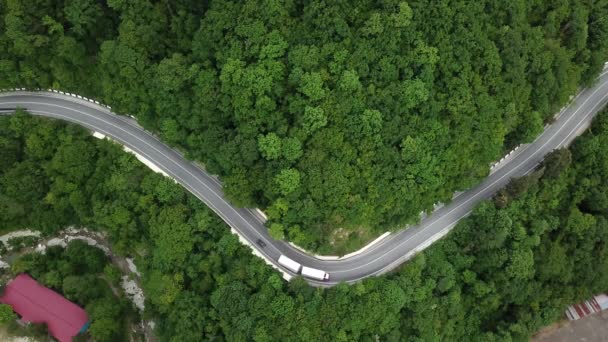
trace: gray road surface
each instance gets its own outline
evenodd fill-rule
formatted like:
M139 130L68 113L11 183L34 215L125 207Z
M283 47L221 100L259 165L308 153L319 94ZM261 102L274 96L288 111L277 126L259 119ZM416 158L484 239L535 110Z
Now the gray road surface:
M473 188L459 195L449 204L437 210L418 225L393 234L359 255L340 260L321 260L295 249L286 242L273 240L269 235L260 217L250 209L233 207L225 198L221 185L216 179L144 130L131 119L114 114L106 108L74 97L50 92L13 91L0 94L0 109L20 107L34 114L72 122L106 135L135 151L154 163L207 205L229 225L235 229L261 253L276 264L278 257L283 254L303 265L324 270L330 273L331 279L327 282L308 281L314 285L329 286L343 281L351 282L390 271L408 259L416 252L428 246L441 234L445 233L464 217L481 201L490 197L499 189L508 183L510 178L524 175L536 166L546 154L554 149L568 144L588 126L594 116L608 102L608 71L604 71L594 86L581 92L569 107L559 113L556 121L551 125L531 144L521 147L516 155L502 163L501 167ZM263 248L255 244L256 239L262 239L267 245Z

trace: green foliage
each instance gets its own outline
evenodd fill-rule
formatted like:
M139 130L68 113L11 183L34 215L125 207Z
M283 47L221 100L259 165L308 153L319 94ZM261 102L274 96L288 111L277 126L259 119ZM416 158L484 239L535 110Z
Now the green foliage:
M86 306L86 310L92 322L89 329L90 335L97 341L114 341L121 336L122 325L120 319L123 309L116 301L110 301L106 299L100 299L91 302Z
M80 240L74 240L68 244L63 254L63 255L72 266L77 270L78 274L97 274L103 272L104 268L108 261L106 256L102 250L98 248L93 248L84 241Z
M258 143L259 149L262 155L268 160L272 160L276 159L280 156L281 152L281 141L279 137L274 133L269 133L269 134L258 136Z
M283 195L287 195L293 192L299 188L300 184L301 177L299 171L295 169L290 168L281 170L279 174L275 178L276 184L277 182L279 192Z
M325 90L323 87L323 80L321 74L316 72L309 72L302 75L300 83L300 87L298 89L301 93L307 96L311 101L315 102L324 98L326 94Z
M5 324L14 320L17 319L17 316L13 311L11 306L6 304L0 304L0 324Z
M171 309L171 305L173 304L182 288L183 276L177 273L173 274L162 274L159 270L154 269L148 273L144 287L150 301L153 304L162 312L169 312Z
M272 238L277 240L281 240L285 238L285 233L284 228L281 224L277 223L272 223L269 229L269 233Z
M538 179L544 174L544 170L541 169L540 171L535 171L527 175L518 178L512 179L510 183L504 188L499 190L495 196L494 201L497 206L501 208L507 205L512 199L517 198L529 190L530 187L537 183Z
M259 259L252 256L248 247L240 245L226 226L196 199L170 181L165 188L157 187L159 179L113 144L76 134L61 143L86 142L95 147L90 167L77 168L83 172L93 168L92 180L79 189L62 187L63 181L50 176L56 173L65 174L61 168L45 169L40 179L57 199L77 190L84 194L85 216L61 216L72 212L68 201L61 211L45 204L46 193L33 194L31 205L41 216L57 222L83 221L90 227L101 226L110 234L113 245L145 255L138 264L146 297L146 314L157 322L157 335L164 341L235 340L367 341L376 340L432 340L451 341L526 340L539 328L560 318L566 305L605 290L608 276L596 270L608 267L608 253L603 246L608 238L608 201L604 195L608 190L608 112L600 115L589 133L576 140L570 152L558 151L548 157L543 166L529 176L516 180L503 191L508 200L501 203L486 201L479 206L448 235L393 273L380 277L372 277L353 285L342 284L330 289L311 288L300 277L286 283ZM103 256L81 242L73 242L67 249L48 247L46 256L31 254L14 261L13 272L28 272L48 286L59 290L86 307L93 320L90 334L100 340L116 340L123 330L121 317L127 312L125 304L115 300L100 273L109 279L118 277L103 261ZM283 226L277 219L289 212L287 199L272 204L270 232L278 239L286 234L292 239L306 242L298 226ZM9 134L24 143L23 136L46 125L55 125L48 121L22 116ZM38 155L23 154L0 177L30 177L10 171L31 160L44 164L56 159L52 152L43 159ZM400 142L407 151L424 151L428 148L421 140L406 138ZM0 194L20 203L23 195L2 190ZM66 127L58 124L55 134L67 137ZM24 216L17 219L31 227L32 218ZM0 128L6 122L14 118L0 118ZM167 202L166 192L177 194ZM28 126L29 130L16 130L20 126Z
M570 149L560 148L549 153L545 158L543 162L544 170L544 176L550 178L556 178L571 164L572 160L572 155Z
M156 262L160 265L165 264L167 270L171 270L175 265L182 264L186 259L193 247L195 242L192 238L192 225L187 223L186 219L190 211L184 206L180 205L173 207L166 207L160 210L160 212L152 217L149 223L151 236L155 242L155 249L154 258L158 258Z
M120 285L121 276L121 272L119 268L111 264L108 264L104 266L103 272L108 281L115 287L119 287Z
M8 239L7 244L13 249L18 250L26 247L30 247L34 246L38 243L39 239L39 237L35 236L22 236L20 237L13 237Z
M301 141L294 137L290 137L283 141L283 145L282 152L285 159L291 162L295 161L302 156L303 152L302 151L302 146Z
M87 303L102 295L102 288L96 284L99 283L95 276L78 276L74 275L72 276L68 276L63 279L61 292L70 300L80 303Z
M327 118L325 114L323 109L319 107L311 107L307 106L305 109L303 119L303 131L309 134L327 125Z
M272 220L271 232L286 234L308 248L329 248L332 227L376 233L416 220L418 213L487 175L487 165L509 146L532 140L581 83L588 84L601 72L608 50L608 8L603 2L449 1L315 1L305 2L104 1L30 2L15 0L0 3L0 87L56 87L105 100L117 111L134 114L143 125L184 150L223 178L228 196L239 205L268 205ZM149 314L157 317L159 335L165 340L443 340L492 341L525 340L539 327L559 317L565 304L605 290L607 258L604 246L608 224L607 126L604 118L573 147L571 160L565 155L550 156L543 171L514 182L490 203L484 203L450 235L393 274L327 290L311 289L298 279L281 288L270 269L227 236L227 228L199 202L174 184L150 173L115 145L88 139L86 131L20 115L0 119L0 228L36 227L50 235L66 225L85 225L106 230L116 252L127 253L141 246L151 246L142 264ZM93 301L108 290L93 284L93 277L81 273L73 256L50 264L38 257L25 257L14 262L13 272L29 271L41 281L76 298ZM95 329L99 339L108 339L115 330L104 308Z
M543 130L544 123L540 113L536 111L532 111L524 118L521 120L527 124L521 125L519 130L513 134L518 136L517 137L518 140L524 143L529 143L533 141Z
M338 227L353 232L365 229L369 237L416 220L419 212L450 199L454 191L468 188L487 174L487 165L512 146L533 140L552 116L582 84L589 84L602 69L608 50L608 9L602 1L529 2L488 0L484 1L309 1L304 3L240 1L105 1L79 0L62 3L15 0L0 4L0 87L55 87L102 99L119 112L133 114L143 126L158 133L167 142L181 148L223 179L227 195L236 205L269 207L278 200L287 201L287 212L278 219L285 227L299 226L307 247L331 250L332 229ZM45 158L62 144L44 129L25 137L25 146L9 135L0 134L0 157L8 169L23 152ZM65 167L60 177L70 177L78 186L92 174L90 146L75 144L63 147L49 168ZM303 172L298 190L287 193L275 187L275 176L290 166ZM59 210L70 202L81 202L73 214L86 218L86 194L75 194L69 199L48 196L46 204ZM30 211L29 205L14 205L0 198L13 226L21 225L13 218ZM26 193L46 192L37 172L24 182ZM415 150L405 149L400 144L408 139L417 143ZM120 222L129 235L136 221ZM113 208L110 212L117 216L125 208ZM46 228L51 230L65 222L54 222ZM32 171L35 167L25 164L20 171Z

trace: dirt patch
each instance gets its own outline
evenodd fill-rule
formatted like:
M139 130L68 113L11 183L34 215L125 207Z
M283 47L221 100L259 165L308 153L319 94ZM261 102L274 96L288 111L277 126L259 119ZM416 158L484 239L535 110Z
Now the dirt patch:
M349 237L350 233L350 232L342 228L337 228L332 234L329 239L329 244L334 247L337 243L345 240Z
M561 328L569 324L567 320L560 320L560 321L549 326L543 328L532 337L533 341L541 341L554 334Z
M533 336L532 341L539 342L575 342L608 341L608 311L604 311L599 313L590 315L575 321L563 320L553 325L546 327Z
M14 231L9 233L3 234L5 235L0 236L0 241L5 244L7 244L9 239L13 238L31 236L40 236L40 232L34 231L28 230L30 229L24 229L26 230Z
M29 337L14 336L8 333L5 326L0 325L0 341L11 342L39 342L39 340Z
M326 248L321 248L318 254L325 255L337 255L342 256L356 251L373 241L378 236L372 236L368 229L369 228L361 227L360 228L349 230L343 228L339 228L333 231L330 236Z

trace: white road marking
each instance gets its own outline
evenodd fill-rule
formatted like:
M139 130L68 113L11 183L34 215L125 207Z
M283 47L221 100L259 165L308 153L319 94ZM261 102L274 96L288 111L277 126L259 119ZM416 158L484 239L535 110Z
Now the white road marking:
M517 169L538 153L538 151L542 151L545 146L552 141L557 134L561 132L561 129L565 127L567 123L575 117L577 112L583 108L584 104L588 101L600 90L608 83L608 81L606 81L593 92L589 96L570 116L557 130L557 131L548 138L547 141L528 157L517 165L512 167L509 171L482 189L476 191L476 194L471 197L441 216L430 222L423 228L418 231L408 238L402 241L397 245L379 257L372 260L362 265L360 265L348 270L333 271L332 273L344 273L365 267L381 259L387 254L400 247L421 233L426 231L431 226L445 218L451 213L473 200L480 194L500 181L504 178L511 175ZM608 96L608 94L602 98L602 100ZM513 159L512 162L516 160L517 159ZM460 220L456 220L457 223Z
M180 184L191 193L201 200L208 206L212 208L216 214L226 222L230 227L240 231L240 229L212 203L206 203L205 200L205 196L190 186L182 179L176 175L173 175L173 177L180 180ZM84 127L92 127L85 122L66 115L56 113L37 110L29 110L30 112L43 114L44 116L51 117L59 117L64 119L65 121L78 123ZM257 250L262 254L266 256L269 260L275 260L269 256L264 250ZM92 128L103 132L107 135L111 135L110 133L97 127ZM235 209L230 206L237 214L240 217L250 226L253 228ZM268 242L276 251L276 247L266 240L264 241ZM149 156L149 155L138 149L143 155ZM241 231L242 236L247 239L247 238ZM40 103L36 102L36 104L46 104L44 103ZM109 123L110 126L117 127ZM24 104L28 102L20 102ZM206 184L202 183L207 187ZM277 250L277 252L281 252Z
M451 213L478 197L482 193L506 177L511 175L531 158L535 156L558 135L570 120L575 117L577 112L583 108L584 104L592 98L594 94L603 88L608 82L604 82L596 90L592 92L584 102L571 114L569 118L558 127L555 133L548 137L546 142L528 157L518 164L514 166L502 176L487 186L482 189L477 190L475 194L440 217L430 221L426 226L418 231L408 238L389 250L380 257L373 260L363 265L359 265L351 269L339 271L335 271L332 273L340 273L349 272L366 266L380 259L385 255L397 249L421 233L426 231L433 225L445 218ZM75 109L49 103L39 102L19 102L16 104L28 103L52 106L63 108L69 111L77 112L81 114L103 122L114 128L127 133L127 137L131 137L138 141L142 142L176 165L180 169L186 172L218 198L220 203L224 204L245 223L250 227L255 229L248 221L243 218L241 214L219 195L197 176L175 161L172 157L167 155L136 135L124 130L120 127L99 117L94 116ZM211 201L211 200L184 182L184 180L180 179L183 186L204 202L208 201L207 205L211 207L226 223L238 230L234 223L220 211ZM565 141L569 139L571 135L576 133L578 128L595 109L598 106L605 100L608 95L605 95L592 109L574 129L556 146L558 147ZM152 138L162 144L160 140L140 127L134 126L119 116L112 113L103 113L106 115L117 118L122 121L137 129L139 133L142 133ZM89 124L65 115L42 111L35 112L49 114L49 116L61 117L68 121L77 122L86 127L90 127ZM400 257L397 260L377 271L374 274L387 269L390 265L392 267L396 261L401 261ZM560 114L566 111L574 102L573 100ZM191 163L189 164L200 171L204 171L199 167ZM216 185L221 186L213 177L209 177ZM144 155L150 156L136 147L134 149L138 150ZM178 151L170 150L182 157L184 157ZM264 251L258 250L264 254L271 259ZM455 225L462 217L452 223ZM543 137L542 133L535 141ZM580 92L575 99L584 93ZM608 73L608 70L602 73L602 75ZM528 146L521 151L524 153ZM349 282L355 281L360 279L349 280ZM310 256L303 254L306 258ZM5 102L9 104L14 102ZM174 177L179 178L175 174ZM517 160L513 159L511 162ZM269 240L263 239L267 242Z

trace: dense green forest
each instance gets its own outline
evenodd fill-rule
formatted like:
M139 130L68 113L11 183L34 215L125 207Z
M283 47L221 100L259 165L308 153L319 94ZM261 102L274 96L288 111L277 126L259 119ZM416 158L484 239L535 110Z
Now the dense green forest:
M208 170L221 176L228 196L236 205L265 207L277 234L307 248L329 252L333 231L339 226L357 242L357 232L370 237L388 228L414 222L422 210L429 210L436 201L448 201L455 190L466 189L488 173L488 165L507 148L535 137L552 114L583 84L590 82L600 70L608 53L608 2L602 1L559 0L413 1L389 0L285 1L89 0L0 0L0 87L58 88L101 99L120 113L134 114L145 127L162 135L164 140L186 151L189 157L202 161Z
M607 289L608 248L608 112L603 112L585 135L577 139L571 150L558 150L549 156L543 166L530 175L513 183L491 201L482 203L448 235L393 273L379 278L370 278L351 286L344 284L326 290L311 288L300 278L288 283L240 244L224 223L199 201L170 180L150 171L114 143L94 139L81 128L20 113L0 119L0 226L10 230L25 227L40 228L44 234L52 234L65 225L83 225L108 232L116 252L135 256L141 273L147 301L145 315L157 321L157 335L164 341L226 340L231 341L376 341L501 341L524 340L538 329L560 318L566 305ZM52 262L44 272L52 272Z

